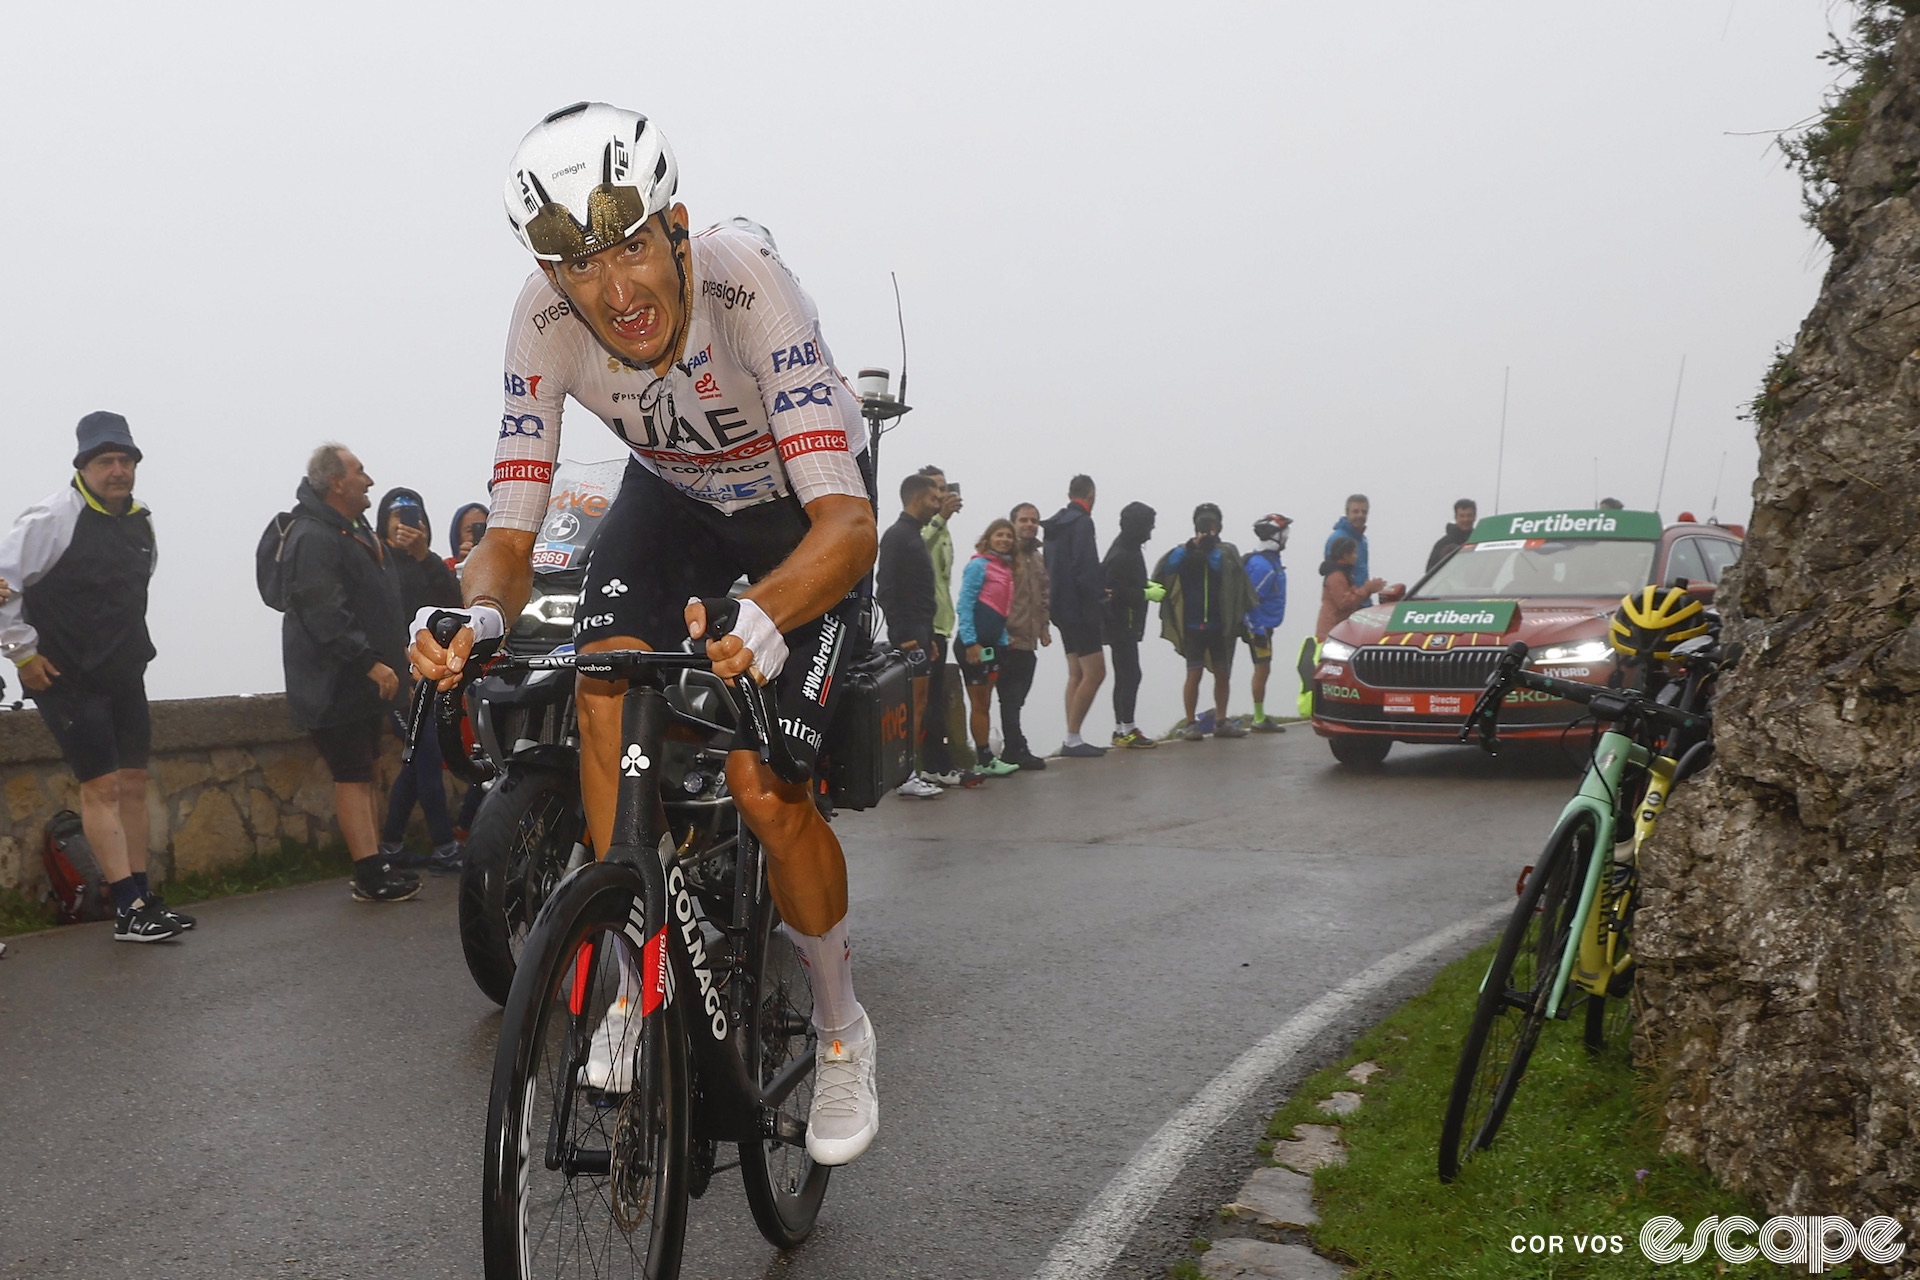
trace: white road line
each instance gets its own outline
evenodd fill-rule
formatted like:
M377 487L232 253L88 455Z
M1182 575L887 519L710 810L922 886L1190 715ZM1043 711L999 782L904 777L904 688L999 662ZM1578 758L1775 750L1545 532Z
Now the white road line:
M1197 1151L1274 1075L1329 1026L1396 979L1436 957L1487 939L1494 925L1512 913L1508 904L1476 914L1389 955L1305 1007L1235 1060L1160 1128L1073 1223L1035 1275L1035 1280L1095 1280L1105 1273L1141 1221Z

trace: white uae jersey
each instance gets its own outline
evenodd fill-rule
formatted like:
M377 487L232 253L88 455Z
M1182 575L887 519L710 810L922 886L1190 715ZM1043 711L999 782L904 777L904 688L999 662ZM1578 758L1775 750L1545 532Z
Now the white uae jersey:
M520 294L507 348L505 402L492 475L489 526L536 531L545 519L553 469L559 454L563 403L568 395L599 417L649 470L690 496L728 513L793 494L803 505L824 494L869 495L854 457L866 449L866 435L853 390L835 367L821 334L815 305L766 241L744 230L722 225L690 237L693 302L685 353L664 377L626 365L607 351L542 271L535 271Z

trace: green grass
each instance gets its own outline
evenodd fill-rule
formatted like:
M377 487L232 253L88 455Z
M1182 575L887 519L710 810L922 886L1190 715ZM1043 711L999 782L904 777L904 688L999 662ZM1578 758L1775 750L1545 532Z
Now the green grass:
M350 874L350 861L345 846L337 842L318 849L283 839L278 853L256 857L226 869L176 877L161 885L169 905L184 906L190 903L337 878L344 879ZM0 937L53 927L55 921L51 904L17 891L0 891Z
M1660 1153L1656 1121L1624 1048L1611 1048L1596 1060L1583 1049L1579 1019L1547 1026L1495 1147L1475 1156L1452 1186L1440 1183L1436 1170L1439 1129L1476 991L1492 952L1491 946L1443 970L1431 987L1363 1036L1341 1061L1309 1078L1271 1120L1269 1138L1287 1139L1296 1123L1340 1123L1348 1148L1348 1164L1317 1171L1314 1184L1322 1222L1311 1235L1322 1252L1354 1265L1356 1280L1539 1277L1785 1276L1791 1272L1762 1260L1745 1266L1722 1265L1711 1249L1696 1263L1655 1266L1641 1255L1636 1238L1646 1219L1665 1214L1682 1222L1686 1240L1703 1217L1743 1213L1761 1222L1768 1216L1721 1188L1701 1169ZM1329 1118L1315 1106L1337 1088L1360 1091L1367 1102L1348 1118ZM1565 1252L1550 1255L1514 1254L1512 1236L1563 1236ZM1621 1236L1624 1251L1597 1256L1573 1252L1573 1235ZM1346 1068L1369 1059L1387 1068L1362 1087L1345 1078Z

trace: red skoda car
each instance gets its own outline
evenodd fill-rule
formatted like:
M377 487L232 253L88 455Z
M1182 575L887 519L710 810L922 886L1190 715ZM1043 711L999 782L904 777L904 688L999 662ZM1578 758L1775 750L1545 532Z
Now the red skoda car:
M1477 522L1467 542L1412 588L1401 602L1366 607L1332 629L1315 673L1312 724L1344 765L1377 765L1395 742L1457 743L1459 731L1498 655L1517 638L1529 644L1532 666L1553 676L1605 685L1617 670L1606 632L1621 597L1644 586L1686 579L1687 589L1710 601L1724 573L1739 558L1742 529L1683 520L1668 527L1653 511L1573 510L1492 515ZM1548 740L1592 732L1577 704L1518 689L1509 696L1499 722L1503 740Z

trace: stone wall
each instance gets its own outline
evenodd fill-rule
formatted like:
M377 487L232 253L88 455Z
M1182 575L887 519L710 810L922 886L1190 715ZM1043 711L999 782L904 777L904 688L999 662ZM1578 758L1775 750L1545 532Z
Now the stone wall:
M234 866L257 856L279 852L283 839L315 847L339 840L329 773L309 738L291 725L283 694L153 702L154 741L147 791L152 867L158 879ZM0 712L0 889L37 894L46 887L38 851L46 820L61 808L79 809L78 787L31 703L24 710ZM383 795L399 768L400 743L389 736L376 778ZM416 812L414 835L421 836Z

